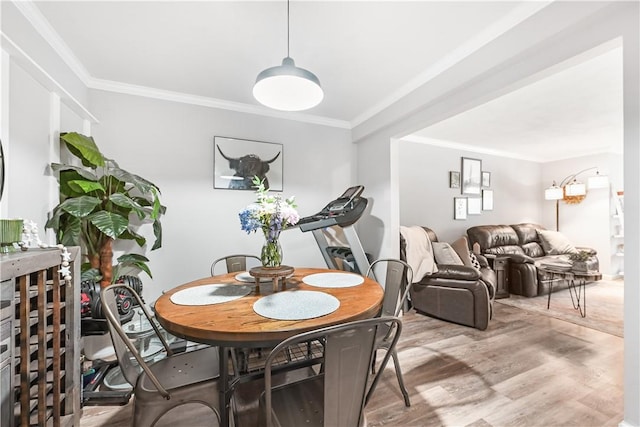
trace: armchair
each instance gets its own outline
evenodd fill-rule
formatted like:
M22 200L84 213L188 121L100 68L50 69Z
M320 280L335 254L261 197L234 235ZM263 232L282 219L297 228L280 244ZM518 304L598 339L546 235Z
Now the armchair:
M486 259L481 256L476 257L480 268L472 267L472 259L465 236L451 245L456 252L461 263L453 264L441 264L436 261L436 271L422 277L416 277L410 287L411 302L416 311L426 315L483 330L487 328L490 319L492 315L492 306L495 295L496 274L489 267ZM407 260L407 242L401 233L400 240L400 259ZM426 232L432 245L439 240L434 231L426 227L422 227Z

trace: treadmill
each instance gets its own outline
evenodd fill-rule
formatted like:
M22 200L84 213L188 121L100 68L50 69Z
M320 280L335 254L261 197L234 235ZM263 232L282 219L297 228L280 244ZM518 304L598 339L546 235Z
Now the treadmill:
M298 225L302 232L311 231L328 267L334 269L347 269L363 275L368 271L370 265L354 226L363 214L368 202L366 198L360 197L365 186L359 185L348 188L342 195L330 202L319 213L299 219ZM349 245L348 247L342 247L330 246L323 229L334 226L341 227ZM337 259L342 259L342 268L338 265Z

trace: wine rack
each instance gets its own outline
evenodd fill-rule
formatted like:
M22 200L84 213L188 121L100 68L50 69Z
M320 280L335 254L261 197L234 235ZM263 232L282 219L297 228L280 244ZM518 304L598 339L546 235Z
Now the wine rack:
M2 302L9 301L11 314L12 334L10 341L12 378L8 380L10 387L2 390L2 402L13 402L11 418L12 426L68 426L79 425L80 409L80 289L79 285L80 269L79 248L68 248L71 255L70 264L72 279L67 281L62 279L58 271L61 267L61 250L55 249L30 249L26 251L0 255L0 275L2 283ZM10 418L3 412L2 420Z

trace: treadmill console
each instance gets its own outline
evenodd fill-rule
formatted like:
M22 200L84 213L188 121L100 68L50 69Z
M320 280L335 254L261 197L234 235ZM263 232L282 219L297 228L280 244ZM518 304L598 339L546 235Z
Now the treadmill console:
M360 197L364 189L364 186L358 185L349 188L340 196L325 206L321 211L314 215L301 218L298 224L303 232L338 225L342 227L354 224L361 216L368 202L366 198Z

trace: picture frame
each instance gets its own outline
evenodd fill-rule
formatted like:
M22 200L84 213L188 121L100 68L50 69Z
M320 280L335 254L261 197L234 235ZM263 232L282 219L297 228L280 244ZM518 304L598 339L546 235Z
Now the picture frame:
M454 197L454 220L467 220L467 197Z
M456 171L450 171L449 174L449 187L452 188L460 188L460 172Z
M248 190L255 191L252 181L255 175L265 180L265 187L273 191L283 191L283 144L220 136L214 136L214 159L214 189Z
M468 208L468 214L471 215L480 215L482 212L482 198L478 197L470 197L467 202Z
M481 181L482 163L480 159L476 159L464 157L461 158L461 193L465 195L481 195Z
M487 188L491 186L491 173L487 171L482 171L482 186L483 188Z
M487 211L492 211L493 209L493 190L490 190L486 189L482 191L482 210Z

